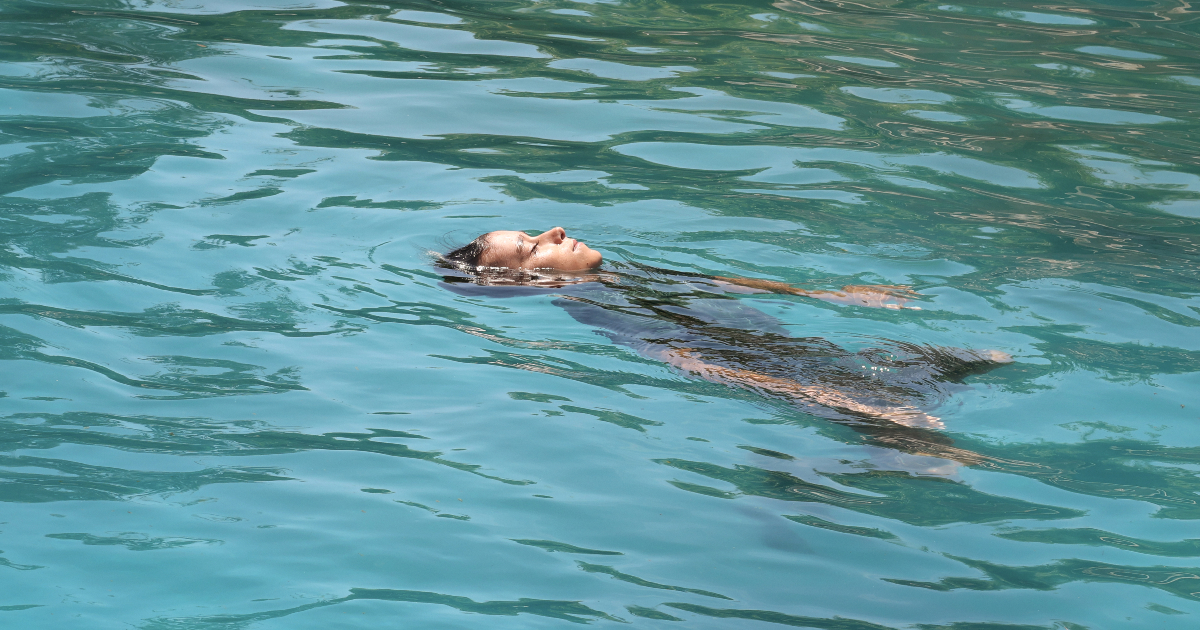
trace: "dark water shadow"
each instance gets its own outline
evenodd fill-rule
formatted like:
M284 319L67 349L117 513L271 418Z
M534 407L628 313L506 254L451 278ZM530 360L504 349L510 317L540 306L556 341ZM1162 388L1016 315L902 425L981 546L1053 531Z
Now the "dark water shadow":
M524 614L561 620L578 624L586 624L594 620L622 621L616 618L575 601L547 600L523 598L513 601L498 601L476 602L470 598L422 591L353 588L347 597L323 600L291 608L238 615L218 615L194 617L158 618L148 620L138 627L144 630L182 630L202 627L217 630L240 630L259 622L281 618L311 610L342 604L358 600L430 604L444 606L466 613L493 616L516 616Z

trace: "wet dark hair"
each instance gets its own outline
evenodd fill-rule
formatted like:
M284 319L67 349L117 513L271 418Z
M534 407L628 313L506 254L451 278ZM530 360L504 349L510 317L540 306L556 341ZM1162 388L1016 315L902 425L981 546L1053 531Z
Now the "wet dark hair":
M483 255L490 247L489 234L483 234L464 246L459 247L441 256L443 261L464 271L472 271L481 266L480 261Z

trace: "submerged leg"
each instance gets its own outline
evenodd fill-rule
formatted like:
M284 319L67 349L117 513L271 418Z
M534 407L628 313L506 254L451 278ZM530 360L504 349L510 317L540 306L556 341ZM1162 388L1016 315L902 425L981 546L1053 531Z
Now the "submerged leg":
M864 402L852 392L827 384L804 384L793 380L774 377L747 370L720 366L702 360L695 351L688 349L664 349L654 353L656 357L677 368L691 372L708 381L751 389L760 392L814 404L841 412L886 420L909 427L944 428L944 424L937 418L909 405L878 405Z

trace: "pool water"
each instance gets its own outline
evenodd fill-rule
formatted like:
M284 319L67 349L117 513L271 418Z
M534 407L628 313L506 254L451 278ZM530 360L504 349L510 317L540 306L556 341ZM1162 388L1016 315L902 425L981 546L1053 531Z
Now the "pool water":
M714 3L637 1L7 0L0 5L0 501L0 625L11 628L191 630L342 628L768 628L974 630L1195 628L1200 610L1200 114L1200 19L1188 3L1120 0L1060 4L789 0ZM774 294L739 296L793 333L863 350L880 340L1011 352L1014 363L975 377L936 410L946 429L922 434L865 431L749 391L702 380L615 343L557 305L553 290L501 296L450 291L429 255L493 229L545 230L558 224L617 264L773 280L819 290L854 284L911 284L922 310L871 309Z

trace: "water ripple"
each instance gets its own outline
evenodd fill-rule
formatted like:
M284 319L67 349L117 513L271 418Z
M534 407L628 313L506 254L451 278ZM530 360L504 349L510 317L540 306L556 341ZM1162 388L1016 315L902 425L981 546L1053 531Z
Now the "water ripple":
M473 613L498 626L584 624L779 625L833 629L1112 627L1186 628L1199 609L1195 569L1200 371L1200 140L1196 136L1200 70L1194 11L1178 3L958 4L784 0L727 3L291 0L11 0L0 7L0 497L7 509L0 571L21 571L0 607L20 627L263 628L287 624L374 628L403 614L411 626L454 626ZM493 229L545 230L557 224L605 254L607 268L585 286L506 289L468 284L433 265L431 255ZM906 399L944 427L914 427L757 388L702 379L643 346L673 348L780 379L873 384L877 401ZM814 300L823 291L904 284L905 310ZM712 276L790 284L798 293L714 294ZM1010 353L1016 361L988 370L963 359L962 348Z

